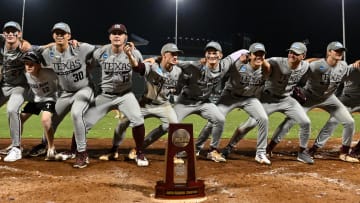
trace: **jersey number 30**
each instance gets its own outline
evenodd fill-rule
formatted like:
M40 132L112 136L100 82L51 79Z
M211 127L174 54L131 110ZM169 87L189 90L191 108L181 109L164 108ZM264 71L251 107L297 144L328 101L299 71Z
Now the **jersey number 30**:
M74 82L77 82L83 79L84 77L83 72L80 72L73 74L74 80Z

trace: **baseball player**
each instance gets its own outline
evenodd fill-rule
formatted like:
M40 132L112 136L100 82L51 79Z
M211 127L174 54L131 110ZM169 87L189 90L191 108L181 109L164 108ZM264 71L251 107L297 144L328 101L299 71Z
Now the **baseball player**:
M212 126L211 132L213 137L213 141L210 145L209 150L207 154L207 158L216 162L224 162L227 160L220 155L218 148L220 143L219 141L223 131L225 121L225 117L219 110L215 104L210 101L210 97L216 87L220 84L221 80L238 58L242 55L243 51L238 51L221 60L222 56L222 49L219 43L212 41L205 46L205 54L206 64L204 65L197 63L185 63L180 65L183 69L182 81L180 82L182 87L181 92L174 107L178 117L178 120L181 121L190 114L197 114L206 119Z
M360 103L359 105L360 97L360 81L358 80L360 76L360 71L355 71L349 75L348 80L344 81L344 86L338 98L348 109L350 113L360 112ZM332 116L329 119L323 128L322 128L313 145L309 150L309 153L314 156L318 149L323 147L326 143L335 130L339 123L336 118ZM360 142L358 142L356 146L353 147L350 153L352 157L358 157L360 150ZM350 65L354 67L359 68L360 62L359 60L354 63ZM347 139L347 137L343 137L343 139Z
M230 77L226 84L223 92L218 101L217 105L220 111L224 116L234 108L242 108L253 118L254 118L259 126L259 130L257 142L257 149L255 159L258 163L265 164L272 164L266 155L266 150L268 130L268 117L262 105L258 99L260 93L266 77L268 73L268 70L262 67L265 59L265 46L261 43L254 43L249 47L250 54L248 63L244 64L238 59L233 66L229 69ZM212 124L208 122L207 124L201 132L197 141L196 142L196 150L200 150L211 133ZM219 142L220 137L213 137L212 143L215 142Z
M42 112L41 119L42 125L43 125L48 147L46 156L44 160L55 160L55 153L56 155L55 147L53 142L54 136L54 132L51 125L52 121L51 120L52 115L55 111L55 107L57 88L58 84L57 80L57 76L53 70L46 68L41 67L42 60L41 55L33 51L31 51L26 53L22 59L25 64L25 68L26 72L25 75L30 88L34 95L34 102L28 102L22 111L21 115L22 123L23 123L33 114L39 115L40 112Z
M56 159L62 159L72 157L77 157L72 167L79 168L85 168L89 162L86 147L86 128L84 120L84 115L88 107L90 102L93 98L93 90L89 85L89 81L87 71L87 63L95 48L94 46L86 43L81 43L76 48L68 43L71 37L71 31L69 25L63 22L59 22L54 25L52 29L52 36L56 45L47 48L41 53L47 65L54 70L58 77L60 88L59 97L55 105L55 112L53 116L53 130L55 131L60 123L68 112L71 111L71 116L73 121L76 144L77 149L76 154L60 153L56 155Z
M213 91L213 89L220 81L223 75L227 72L228 68L240 55L239 51L234 53L220 61L222 54L221 46L216 42L209 42L205 47L206 64L204 65L198 62L182 62L178 65L183 69L179 79L180 93L175 104L174 108L180 122L185 117L190 114L196 113L203 117L216 123L217 125L215 135L221 134L222 132L224 118L219 113L215 105L210 102L210 96ZM154 142L167 132L168 124L164 130L164 126L160 126L152 131L150 133L145 139L144 146L145 148ZM218 144L214 144L207 157L217 162L226 161L221 157L215 155L219 155L217 150ZM174 156L174 161L181 161L175 157ZM131 152L129 154L129 159L133 156ZM170 46L174 46L172 43Z
M160 60L155 61L155 63L139 63L139 67L143 69L146 83L145 95L139 100L141 112L144 118L156 117L161 120L162 124L145 137L143 147L145 148L156 140L152 134L160 134L162 135L166 133L170 123L176 123L178 122L176 114L169 100L170 96L176 92L176 86L179 78L182 72L180 68L175 65L178 63L178 54L183 52L174 44L172 43L167 43L162 47ZM99 157L100 160L116 159L118 156L118 147L125 136L126 130L130 123L129 119L125 118L121 120L114 133L113 146L109 153ZM136 150L134 149L129 152L129 159L136 159Z
M328 44L327 49L327 57L310 63L308 78L304 88L304 92L307 98L306 102L303 105L305 113L314 108L319 108L323 109L329 113L331 117L333 117L343 124L343 140L339 158L344 161L349 162L360 162L357 158L351 156L349 153L351 143L354 132L354 120L348 110L334 94L337 88L343 81L348 79L350 75L360 70L356 69L347 65L345 61L342 61L343 54L346 49L340 42L335 41ZM287 117L280 125L275 132L272 141L274 143L273 148L276 146L287 133L291 127L295 124L295 120L291 118Z
M21 121L19 112L24 100L24 94L27 88L27 84L24 72L24 64L21 59L23 54L21 47L22 31L20 26L17 22L9 21L3 26L3 35L5 38L5 42L1 43L0 52L0 60L2 65L1 74L2 79L1 81L0 106L4 105L7 101L7 112L9 123L10 133L12 141L11 148L4 159L5 162L13 162L22 158L21 143ZM31 48L29 47L25 49Z
M305 163L312 164L314 161L305 149L307 148L307 144L310 134L310 120L300 104L292 97L290 96L293 88L299 83L308 70L309 65L308 61L304 61L307 49L304 43L298 42L294 42L287 51L288 51L288 57L273 57L267 60L268 63L263 63L269 66L270 74L265 82L263 91L260 100L267 114L269 115L275 112L280 112L295 120L300 126L300 151L299 149L297 160ZM246 122L236 129L228 144L222 152L223 156L227 157L240 139L241 139L251 130L256 127L256 120L250 117ZM269 148L272 143L270 143Z
M113 24L108 31L111 44L105 45L94 52L94 59L99 63L102 72L100 86L101 92L95 99L95 106L91 107L86 114L85 119L88 130L110 111L114 109L117 109L123 113L129 120L136 146L136 156L135 160L138 166L148 166L148 161L145 156L143 150L144 135L145 135L144 119L141 113L139 105L134 95L131 91L132 83L132 77L133 71L143 74L145 69L138 66L138 63L143 60L141 54L138 50L133 49L132 45L126 43L128 38L127 29L123 24Z

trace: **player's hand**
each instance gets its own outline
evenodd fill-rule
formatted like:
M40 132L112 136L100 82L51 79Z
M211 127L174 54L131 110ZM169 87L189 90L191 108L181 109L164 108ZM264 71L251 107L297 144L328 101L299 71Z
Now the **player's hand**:
M148 58L146 59L142 62L147 62L151 64L152 64L156 63L156 59L154 58Z
M71 39L73 40L69 40L69 44L73 46L74 47L79 47L80 43L75 39Z
M204 65L206 64L206 58L201 58L200 61L201 64Z
M124 46L123 51L124 49L124 51L128 56L132 55L132 50L134 50L134 44L130 42L127 42Z
M358 60L356 61L351 65L355 68L360 68L360 60Z

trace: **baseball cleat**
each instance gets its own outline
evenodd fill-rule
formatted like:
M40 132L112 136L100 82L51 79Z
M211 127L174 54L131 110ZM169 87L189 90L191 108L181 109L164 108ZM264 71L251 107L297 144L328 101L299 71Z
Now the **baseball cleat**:
M22 154L21 149L20 149L16 147L12 147L8 154L7 155L4 159L4 162L13 162L18 160L22 158Z
M265 154L257 154L255 157L255 159L258 163L263 164L265 164L270 165L271 163L271 162L267 157Z
M131 149L128 155L128 158L132 160L136 159L136 149L134 148L132 149Z
M135 160L138 166L148 166L149 164L149 163L144 154L140 154L136 156Z
M232 147L230 146L226 146L221 152L221 156L225 158L228 158L229 155L232 151Z
M88 155L86 151L82 152L77 152L76 154L76 158L75 162L73 166L75 168L83 168L87 167L87 166L89 163L89 159Z
M32 148L30 152L29 151L29 156L35 157L39 156L44 155L47 153L47 149L46 145L41 143L42 144L39 144Z
M346 162L357 163L359 162L359 159L356 158L349 154L343 154L345 153L341 154L340 153L339 159Z
M314 160L312 159L310 154L305 151L307 150L302 151L304 152L298 152L297 160L301 162L309 164L313 164L314 162Z
M55 155L55 160L62 161L64 161L70 159L74 159L76 157L75 153L73 153L69 151L64 151L66 152L62 152Z
M226 162L226 159L222 156L221 155L217 150L213 150L210 152L208 152L207 157L207 159L213 160L215 162Z
M116 160L120 157L119 156L118 152L111 152L100 156L99 159L100 160L107 161L112 160Z

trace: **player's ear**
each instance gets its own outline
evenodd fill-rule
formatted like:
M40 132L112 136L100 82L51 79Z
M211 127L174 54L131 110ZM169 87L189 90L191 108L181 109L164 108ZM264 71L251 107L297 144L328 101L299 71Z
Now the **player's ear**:
M219 52L219 60L223 58L223 53L221 52Z
M23 32L19 31L17 37L20 39L22 39L22 33Z

